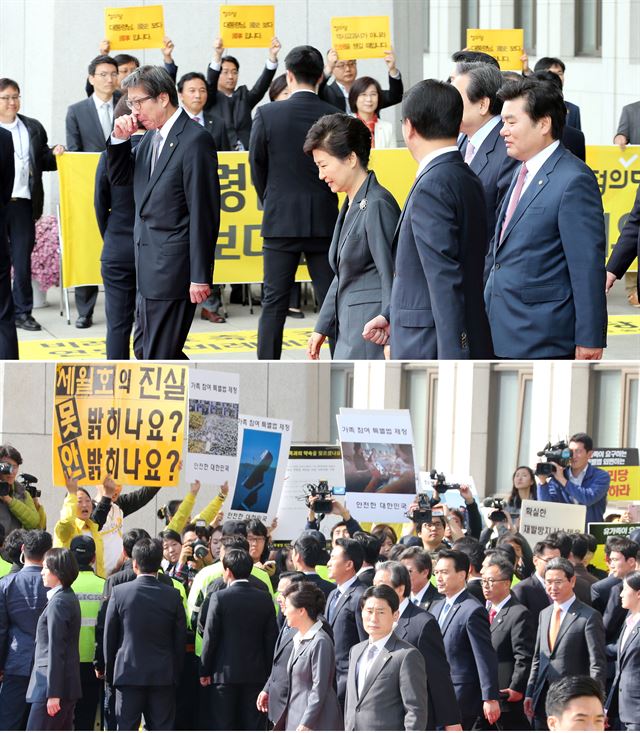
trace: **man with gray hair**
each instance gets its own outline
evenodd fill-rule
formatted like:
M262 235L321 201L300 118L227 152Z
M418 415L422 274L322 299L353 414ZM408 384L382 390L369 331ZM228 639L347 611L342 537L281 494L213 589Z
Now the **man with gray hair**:
M134 353L138 359L184 359L183 347L191 325L197 304L205 301L211 291L215 246L219 230L220 194L215 145L211 136L180 107L174 82L161 67L143 66L125 78L121 85L128 95L127 104L132 113L118 118L108 145L108 170L111 183L117 185L133 185L136 208L134 231L137 282L136 325L134 337ZM139 120L148 131L132 153L130 137L136 132Z
M463 134L458 143L465 161L482 182L485 196L488 228L487 251L494 235L497 215L511 182L517 161L507 155L506 145L500 134L503 124L501 118L502 103L497 97L497 93L503 83L503 78L498 68L488 63L476 62L459 62L456 66L456 74L452 79L452 83L461 94L463 101L463 117L460 130ZM485 282L488 276L489 268L485 268Z

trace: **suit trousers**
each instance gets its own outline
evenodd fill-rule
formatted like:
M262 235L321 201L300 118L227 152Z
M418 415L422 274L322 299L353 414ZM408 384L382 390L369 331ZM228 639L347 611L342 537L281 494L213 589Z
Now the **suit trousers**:
M54 716L49 716L47 709L47 701L36 702L32 703L27 725L26 730L50 730L52 731L73 730L74 718L75 700L68 700L63 698L60 703L61 707L60 711Z
M33 297L31 279L31 256L35 243L35 229L31 199L18 199L9 202L6 211L6 226L13 268L13 285L12 292L15 316L31 315L33 306Z
M188 298L177 300L153 300L145 298L138 293L136 300L136 320L134 334L134 353L137 359L160 359L179 360L189 358L182 351L191 326L195 312L196 304L190 302Z
M111 731L117 730L117 721L115 707L116 689L105 681L104 688L103 711L104 729Z
M96 716L103 686L103 682L96 677L92 662L81 662L80 667L80 672L82 691L82 697L76 703L74 718L74 729L84 731L91 731L95 729L95 724Z
M259 712L256 707L256 700L262 689L263 685L217 684L213 683L209 688L210 716L213 730L228 730L263 731L267 728L267 718L265 714Z
M101 266L101 271L104 284L105 306L105 312L107 325L106 344L106 358L116 360L128 360L130 356L130 338L135 316L136 292L136 277L135 266L134 262L102 261Z
M79 286L75 288L75 302L77 311L79 316L92 318L98 295L98 287L93 285L86 286Z
M295 282L295 275L300 259L300 253L304 252L306 261L313 284L318 307L321 307L334 275L328 260L329 239L293 240L284 240L283 248L277 248L283 240L266 238L263 247L264 285L261 315L258 328L258 359L280 359L282 351L283 331L289 305L291 290Z
M29 676L13 675L5 674L0 689L0 730L25 730L29 714L30 704L25 700L29 682Z
M175 717L176 691L174 686L163 685L165 686L117 686L116 691L116 714L119 730L136 731L140 725L141 716L144 715L146 730L173 730Z

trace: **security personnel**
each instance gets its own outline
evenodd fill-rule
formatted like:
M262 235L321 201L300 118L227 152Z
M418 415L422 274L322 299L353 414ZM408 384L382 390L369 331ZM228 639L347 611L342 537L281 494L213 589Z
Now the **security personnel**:
M102 684L96 675L93 663L95 652L95 632L98 613L104 590L104 580L95 574L91 565L95 562L96 548L94 540L89 535L78 535L71 540L70 548L77 560L80 572L72 587L80 603L81 613L81 627L79 640L81 681L82 685L82 698L76 703L75 714L75 729L87 731L95 730L96 711L101 696Z

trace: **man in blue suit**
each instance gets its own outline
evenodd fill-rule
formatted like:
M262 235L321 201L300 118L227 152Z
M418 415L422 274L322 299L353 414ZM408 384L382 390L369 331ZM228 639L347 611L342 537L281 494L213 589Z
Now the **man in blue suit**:
M561 59L553 57L542 57L536 63L534 67L534 73L542 71L549 71L557 75L560 79L562 88L564 86L566 66ZM566 125L581 131L581 118L579 106L565 100L565 105L567 112L567 118Z
M490 331L482 299L483 273L487 239L486 208L482 183L464 162L456 144L463 113L463 103L459 93L451 85L434 80L425 80L413 86L403 101L403 136L412 156L419 163L416 180L409 194L397 227L394 242L396 268L389 309L366 324L362 337L378 344L386 344L390 337L391 357L395 359L487 359L493 356Z
M498 93L503 102L502 116L504 124L501 134L505 139L508 154L521 163L498 216L491 252L492 267L485 291L485 299L496 356L501 358L600 359L606 343L607 314L605 292L605 227L601 196L593 171L566 150L560 140L567 115L561 90L550 82L524 79L506 83Z

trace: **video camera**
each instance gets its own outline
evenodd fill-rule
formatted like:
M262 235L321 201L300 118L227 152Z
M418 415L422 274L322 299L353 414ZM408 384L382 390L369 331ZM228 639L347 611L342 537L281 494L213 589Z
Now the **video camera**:
M38 478L30 474L24 473L18 476L16 480L20 481L24 489L34 498L39 498L42 494L41 490L37 489L35 485L38 483Z
M317 514L323 516L330 513L333 506L331 497L333 492L329 487L327 480L320 480L317 485L310 483L306 484L306 490L305 503L308 508L313 510ZM311 500L314 496L319 498L312 504Z
M445 475L443 473L439 473L434 469L430 471L430 480L433 490L440 495L449 490L460 490L460 485L456 483L452 484L447 484Z
M10 484L5 481L0 481L0 497L9 495L11 488ZM11 474L13 470L12 464L0 462L0 474Z
M500 497L488 497L483 500L483 504L485 507L495 509L488 516L489 521L497 523L503 523L507 521L507 517L504 511L505 503L506 503L504 499Z
M564 468L569 466L572 456L572 451L568 448L568 444L564 440L554 444L548 442L544 449L536 454L540 457L544 456L547 461L536 464L535 474L542 476L552 476L554 472L554 463Z
M431 498L425 493L420 493L417 497L417 501L418 507L411 513L407 512L406 516L413 522L416 524L431 523L433 514L432 507L439 503L437 500Z
M196 540L189 544L192 548L193 558L201 560L205 558L209 552L209 544L204 540L200 538Z

